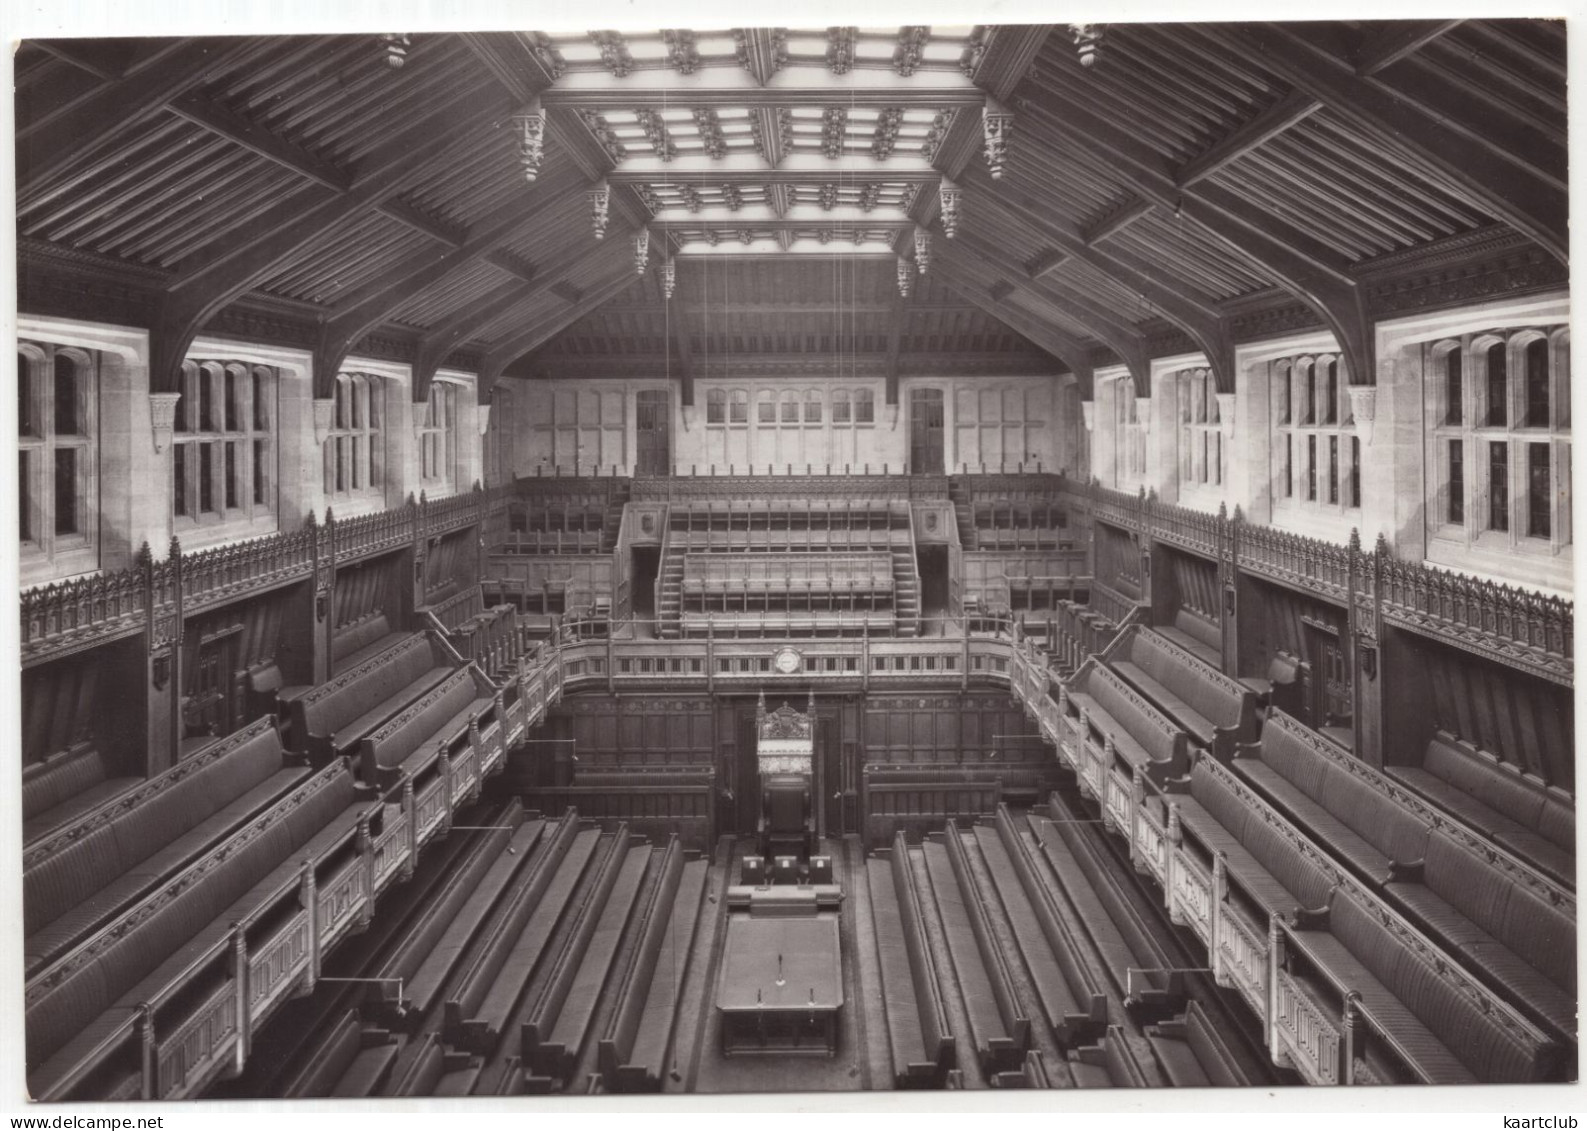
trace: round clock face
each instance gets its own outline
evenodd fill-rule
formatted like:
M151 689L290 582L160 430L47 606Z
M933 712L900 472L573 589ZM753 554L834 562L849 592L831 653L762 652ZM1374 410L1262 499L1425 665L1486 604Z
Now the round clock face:
M798 652L790 648L785 648L778 651L775 655L773 661L775 668L783 674L790 674L798 670L801 665L801 657Z

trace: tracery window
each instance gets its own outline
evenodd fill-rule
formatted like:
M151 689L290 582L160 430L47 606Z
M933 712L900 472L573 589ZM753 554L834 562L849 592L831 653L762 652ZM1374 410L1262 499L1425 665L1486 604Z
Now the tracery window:
M874 391L868 388L859 388L854 391L854 423L859 424L874 424Z
M1223 434L1215 380L1208 369L1200 368L1179 372L1177 383L1180 426L1180 483L1186 487L1222 487L1224 477Z
M428 399L422 409L415 408L419 417L415 430L419 449L421 482L427 492L433 495L454 490L454 466L456 459L456 426L457 386L451 382L436 380L431 383Z
M342 499L381 495L384 478L383 399L384 385L379 377L365 374L341 374L336 380L332 424L324 449L324 490L327 498Z
M175 410L172 456L172 508L177 528L254 520L273 515L275 506L275 414L278 378L276 371L268 366L205 360L184 363L181 396Z
M1115 475L1120 489L1133 488L1142 482L1146 473L1146 427L1140 416L1140 407L1133 378L1125 377L1115 382L1116 462Z
M1355 432L1346 371L1340 356L1332 354L1305 355L1273 361L1270 367L1274 410L1270 468L1275 506L1281 514L1285 510L1343 515L1361 507L1361 445Z
M22 555L51 561L71 551L92 551L98 541L96 523L98 487L97 452L98 380L96 357L88 351L62 346L22 341L18 345L19 531ZM84 568L93 568L93 561L84 561Z
M1569 482L1571 457L1568 330L1527 329L1503 333L1484 333L1440 340L1426 346L1430 420L1434 421L1427 455L1430 526L1438 537L1502 551L1555 552L1570 542Z

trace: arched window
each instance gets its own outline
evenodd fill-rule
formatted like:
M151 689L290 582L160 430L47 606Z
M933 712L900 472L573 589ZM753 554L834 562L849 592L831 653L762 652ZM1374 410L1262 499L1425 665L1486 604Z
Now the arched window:
M1547 339L1540 337L1527 342L1524 354L1526 403L1525 426L1529 428L1547 428L1551 421L1550 405L1551 401L1550 389L1551 383L1550 345Z
M783 393L780 400L780 421L784 424L797 424L800 420L800 402L798 392L790 390Z
M833 425L844 424L850 424L852 419L850 391L843 389L835 389L832 394L832 421Z
M384 476L384 449L382 431L384 382L377 376L345 373L337 377L332 426L324 449L325 467L325 492L328 497L347 499L361 496L380 497Z
M874 392L868 388L861 388L854 391L854 416L856 424L869 424L874 423Z
M431 384L428 399L423 407L416 431L420 452L420 477L426 491L431 494L444 493L454 489L455 482L457 385L449 381L434 380Z
M274 513L274 404L277 376L274 369L235 362L196 360L184 364L182 394L176 409L172 454L172 504L176 527L220 524L235 521L253 521Z
M1463 371L1463 353L1458 344L1442 353L1444 408L1444 423L1459 426L1464 420L1464 397L1465 389Z
M743 389L733 389L731 393L730 416L730 424L745 424L748 420L748 391Z
M1341 515L1360 507L1360 445L1353 431L1353 417L1342 359L1334 353L1280 359L1271 363L1270 373L1278 404L1270 456L1276 520L1281 521L1284 515L1306 512Z
M1204 368L1179 371L1177 384L1181 408L1181 419L1186 422L1181 434L1182 445L1180 463L1181 485L1189 488L1221 486L1223 481L1223 436L1221 428L1215 381L1210 371Z
M707 424L724 424L726 420L726 403L727 397L726 390L719 388L712 388L707 393Z
M1428 390L1437 423L1429 440L1428 510L1430 530L1450 554L1475 546L1501 552L1553 553L1571 542L1568 493L1555 488L1569 480L1571 452L1568 401L1568 338L1563 330L1521 329L1502 337L1489 333L1429 345L1427 371L1436 383ZM1475 370L1470 389L1460 375Z
M757 423L761 425L772 425L777 422L775 396L774 391L767 389L762 389L757 394Z
M806 392L805 399L804 420L806 424L818 424L822 422L823 416L823 400L821 391L817 389L811 389Z
M1505 427L1508 422L1508 400L1509 394L1507 344L1501 341L1488 346L1484 353L1486 376L1486 403L1485 424L1489 427Z
M97 376L95 355L75 348L23 341L18 348L19 530L22 553L53 560L58 553L93 549L97 525L91 519L97 504Z

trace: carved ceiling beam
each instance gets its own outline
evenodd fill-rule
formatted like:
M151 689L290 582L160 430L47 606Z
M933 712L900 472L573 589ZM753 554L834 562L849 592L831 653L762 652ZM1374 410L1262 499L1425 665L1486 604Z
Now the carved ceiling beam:
M665 306L654 303L613 303L602 309L602 313L616 315L649 315L660 316L668 310L684 309L691 314L708 313L711 317L732 316L752 316L774 318L805 315L828 315L834 312L833 302L794 301L766 303L729 301L721 302L686 301L680 296ZM960 314L980 310L969 303L936 301L911 303L912 312L926 314ZM887 314L894 308L891 301L858 300L842 302L843 314Z
M269 40L241 37L234 39L192 39L177 41L170 50L161 54L156 65L143 65L120 80L105 82L60 105L36 112L16 127L16 179L18 203L102 145L125 133L130 126L163 111L173 99L251 61L270 46Z
M488 327L531 301L550 286L546 280L509 287L480 305L471 306L429 330L419 344L412 370L412 397L415 404L428 401L430 382L449 354Z
M1013 277L999 260L991 259L965 244L963 236L942 248L943 281L965 298L982 306L987 312L1062 359L1079 376L1083 368L1089 376L1089 349L1078 336L1063 329L1064 323L1114 348L1108 338L1117 338L1126 355L1132 352L1128 337L1102 331L1034 289L1030 281ZM983 287L959 287L956 277L961 274L976 279ZM1134 365L1147 368L1143 345L1134 350ZM1023 310L1012 301L1017 298L1029 307ZM1089 389L1088 379L1082 387Z
M612 240L602 245L599 253L603 258L602 281L589 289L580 300L563 311L517 331L493 345L484 358L478 375L480 395L483 400L507 366L530 354L555 335L631 286L635 281L632 260L623 240Z
M1220 36L1239 57L1279 75L1325 104L1333 115L1389 149L1405 155L1438 180L1456 186L1492 214L1532 238L1563 262L1568 263L1569 243L1566 147L1520 116L1499 116L1456 87L1438 88L1424 75L1388 83L1383 77L1358 77L1353 61L1338 58L1284 24L1230 27Z
M758 85L765 86L787 60L786 33L783 29L753 28L749 29L734 29L733 33L741 65L755 80Z
M29 44L101 80L116 81L126 76L126 62L123 52L117 52L118 58L112 60L105 57L107 45L114 49L116 40L102 41L75 39L30 39Z
M214 134L269 160L296 174L339 193L347 193L354 181L354 171L322 159L263 126L241 116L220 104L189 94L173 101L169 107L171 112ZM443 244L459 248L468 239L466 230L438 219L402 200L384 201L376 210Z
M483 260L504 273L525 282L538 282L541 276L531 265L522 262L506 251L498 250L483 255Z
M856 108L982 106L987 93L961 75L952 72L934 71L904 78L885 70L856 69L841 86L834 86L824 69L785 67L764 87L744 70L713 66L688 77L650 69L625 81L613 83L609 75L598 72L569 72L543 93L545 105L596 110L630 110L636 106L682 105L692 109L742 108L746 103L770 107L803 107L828 105L840 101L843 106Z
M435 166L458 163L478 147L477 131L513 110L506 98L483 96L479 90L464 88L456 99L468 104L469 112L460 118L451 102L439 104L431 115L400 131L361 161L359 177L345 194L311 185L262 213L253 223L191 257L180 274L167 285L151 347L151 391L175 390L187 348L207 319L273 273L315 251L327 233L394 198L416 178Z
M315 353L314 381L316 397L331 396L332 383L352 345L391 316L393 312L415 296L454 280L549 214L582 197L586 186L567 175L555 190L535 194L491 220L477 225L465 244L451 253L429 254L396 266L337 305L322 323Z
M769 167L756 155L738 155L718 161L702 161L683 155L664 165L651 158L629 159L614 167L608 160L606 178L613 184L689 184L717 187L727 184L757 187L769 185L805 185L830 181L839 176L852 184L868 181L935 185L942 175L921 158L896 154L883 163L867 154L850 154L839 164L817 154L790 155L776 170Z
M1007 101L1012 96L1015 88L1024 77L1055 25L1010 25L988 27L986 41L972 72L973 80L996 99Z
M470 241L471 230L458 225L449 223L431 215L403 199L394 199L382 203L376 210L437 242L455 249L463 247Z
M1191 186L1222 169L1308 117L1321 107L1321 103L1307 95L1292 90L1269 107L1181 166L1174 175L1174 180L1182 187Z
M1081 235L1084 245L1092 247L1114 235L1151 213L1156 208L1152 202L1134 194L1130 194L1114 204L1108 212L1083 228Z
M1051 277L1038 283L1022 277L1017 271L1004 272L998 269L1003 280L1011 283L1020 294L1045 309L1057 312L1104 344L1128 364L1137 381L1137 388L1149 388L1150 378L1149 356L1144 336L1112 307L1089 297L1083 290ZM999 250L974 238L960 237L955 243L990 267L1001 260Z
M1213 184L1183 190L1174 182L1173 171L1159 153L1116 123L1076 103L1067 103L1061 113L1031 100L1022 100L1019 109L1044 143L1055 136L1088 152L1099 170L1111 170L1114 176L1124 178L1135 192L1170 213L1188 209L1193 201L1203 202L1243 226L1258 226L1270 241L1283 245L1312 272L1321 272L1347 285L1353 281L1351 261L1281 219L1267 214L1255 215L1250 204Z
M1003 209L1015 220L1058 245L1058 249L1044 254L1031 270L1032 279L1040 279L1071 258L1104 275L1122 287L1136 293L1166 319L1186 332L1206 353L1221 392L1233 392L1235 375L1232 341L1225 318L1206 299L1173 284L1170 266L1135 264L1130 257L1111 248L1100 249L1088 247L1078 232L1064 227L1029 198L1008 186L1000 186L994 191L988 190L988 207Z
M238 114L221 104L190 92L170 102L170 112L312 181L343 193L354 181L353 171L321 158L298 146L265 127Z
M1197 224L1230 250L1312 307L1337 337L1355 383L1375 383L1372 328L1359 288L1345 260L1271 216L1255 214L1247 203L1212 184L1184 190L1175 184L1160 154L1111 124L1071 103L1063 115L1051 115L1032 107L1027 116L1040 119L1044 130L1091 154L1103 167L1116 169L1142 195L1182 220Z
M782 112L776 107L757 105L750 108L752 127L758 152L771 168L777 168L785 155L785 124Z
M1372 33L1362 44L1354 56L1356 75L1363 77L1369 76L1413 54L1431 42L1457 27L1464 21L1458 20L1430 21L1405 20L1366 24Z

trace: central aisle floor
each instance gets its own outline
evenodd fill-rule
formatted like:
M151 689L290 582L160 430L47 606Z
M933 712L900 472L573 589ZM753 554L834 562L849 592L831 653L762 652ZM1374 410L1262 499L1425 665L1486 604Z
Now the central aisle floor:
M755 1054L724 1057L720 1050L720 1021L715 1004L725 932L725 890L737 880L741 853L754 850L751 843L725 838L719 843L682 994L676 1052L678 1078L668 1077L666 1091L748 1092L848 1091L891 1086L887 1071L877 1073L872 1066L887 1064L887 1037L874 956L862 954L862 947L875 947L870 932L861 929L856 912L863 900L855 898L856 884L864 882L863 850L856 838L823 841L821 850L832 855L845 895L839 922L844 1004L840 1013L838 1050L836 1056Z

